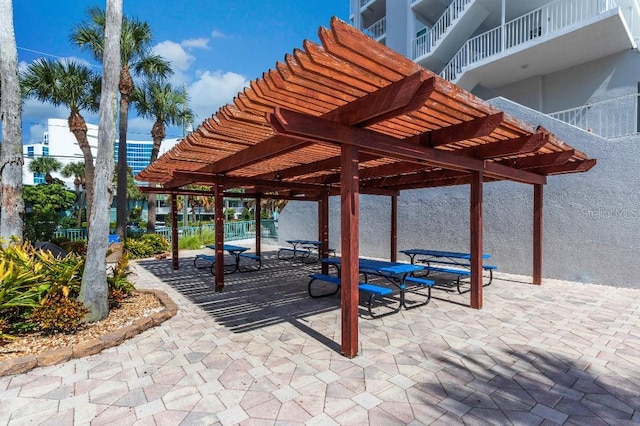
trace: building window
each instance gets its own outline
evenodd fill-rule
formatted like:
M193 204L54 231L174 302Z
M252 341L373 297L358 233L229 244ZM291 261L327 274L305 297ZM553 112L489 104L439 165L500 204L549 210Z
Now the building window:
M43 147L42 150L42 155L45 156L49 156L49 148L47 147Z
M32 146L28 146L27 149L28 158L34 158L34 147Z
M43 143L46 145L50 144L49 143L49 139L48 134L49 133L45 132L43 138Z
M35 184L41 184L46 183L45 178L45 174L43 173L34 173L33 176L34 180L33 178Z

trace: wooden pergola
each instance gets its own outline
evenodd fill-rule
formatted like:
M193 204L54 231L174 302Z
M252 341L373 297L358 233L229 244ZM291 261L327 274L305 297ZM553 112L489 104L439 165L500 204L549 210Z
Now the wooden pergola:
M371 39L335 17L329 27L319 29L321 45L305 40L303 49L297 49L238 95L232 104L222 107L170 151L137 175L136 180L162 185L143 189L172 195L175 222L175 196L187 192L183 186L190 184L209 185L215 198L216 257L223 258L223 198L230 189L243 188L243 197L309 200L318 202L319 239L325 252L328 246L328 197L335 194L341 196L342 316L342 353L348 357L356 356L358 345L358 319L359 193L391 196L391 236L390 259L395 262L397 251L397 198L402 190L452 185L470 185L471 308L482 308L482 210L484 182L507 180L532 185L534 189L533 282L540 285L542 274L542 214L543 186L548 175L588 171L596 162L541 128L535 128L510 116ZM216 262L215 287L220 292L224 285L223 262ZM174 265L177 269L177 228L174 222ZM256 231L258 254L261 241Z

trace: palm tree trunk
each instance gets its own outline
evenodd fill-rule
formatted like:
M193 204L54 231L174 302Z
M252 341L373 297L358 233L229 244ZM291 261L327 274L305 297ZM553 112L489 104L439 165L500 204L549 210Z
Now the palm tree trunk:
M130 75L128 64L123 64L120 73L118 87L120 94L119 127L119 142L117 171L117 187L116 191L117 201L116 228L116 232L124 242L126 236L126 226L128 218L128 208L127 185L128 172L127 157L127 144L128 114L130 99L135 87L131 74Z
M83 154L85 166L86 197L87 203L87 222L91 221L90 214L93 201L93 184L95 177L95 169L92 151L87 136L87 127L84 118L78 113L73 113L73 111L68 120L70 130L74 135Z
M108 288L106 270L106 258L109 229L109 198L114 169L113 154L113 144L115 133L115 112L117 101L118 72L120 67L120 37L122 21L122 0L107 0L107 5L103 75L100 105L98 147L95 173L92 211L90 215L92 219L89 223L89 236L86 261L82 281L79 300L90 310L84 320L89 322L102 320L108 316Z
M2 119L2 148L0 156L0 191L2 215L0 217L0 241L3 246L9 243L12 237L23 238L23 227L24 203L22 195L22 168L23 164L22 147L21 116L21 101L18 75L17 54L13 21L12 0L0 0L0 30L0 85L3 89L0 104L0 115Z
M158 118L153 125L151 133L153 140L152 149L150 159L150 164L154 162L158 157L160 146L166 134L164 122ZM147 195L148 205L147 233L155 233L156 209L156 195L151 193Z

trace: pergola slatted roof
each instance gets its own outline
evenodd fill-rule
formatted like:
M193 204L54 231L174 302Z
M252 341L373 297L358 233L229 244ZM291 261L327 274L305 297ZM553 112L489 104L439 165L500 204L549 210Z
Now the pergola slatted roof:
M174 268L178 268L176 193L195 193L183 186L190 184L209 185L215 198L215 256L223 257L223 197L226 190L244 188L244 197L318 200L318 238L322 243L321 255L326 256L328 244L328 195L341 194L342 315L342 351L347 356L357 355L358 256L359 252L358 193L391 195L391 260L395 262L397 251L397 196L401 190L465 184L470 184L470 307L482 308L482 182L508 180L529 184L534 187L534 219L533 282L540 285L542 270L542 189L548 175L588 171L596 162L542 128L535 128L505 113L369 38L335 17L329 29L319 29L321 45L308 41L237 95L233 104L222 107L175 147L138 174L137 180L163 185L159 188L142 188L147 192L172 193ZM224 288L224 263L216 262L215 287L218 292ZM256 253L260 250L259 232L256 232ZM260 228L260 218L256 213L256 228Z
M164 188L175 189L188 183L211 184L221 177L247 179L242 187L255 193L257 184L250 184L251 177L259 181L259 186L273 195L290 195L281 182L306 184L304 192L313 199L324 188L337 189L340 181L340 139L305 137L300 122L312 128L328 123L327 134L344 131L352 126L362 129L351 136L368 139L379 139L380 144L403 146L399 153L361 144L360 179L362 189L396 191L415 188L468 183L468 171L489 165L484 181L510 179L532 183L532 173L542 177L553 174L586 171L595 163L542 129L536 129L497 110L476 97L374 41L335 18L330 29L321 28L319 32L322 45L305 40L303 49L297 49L238 95L233 104L224 106L175 147L138 175L137 180L162 184ZM409 159L413 147L419 152L429 151L431 155ZM277 191L269 189L269 181L279 182ZM283 126L285 116L298 122ZM440 160L439 151L449 156ZM506 169L520 171L505 174ZM456 155L455 161L450 161L450 155ZM317 122L306 117L319 117ZM501 173L491 173L501 167Z

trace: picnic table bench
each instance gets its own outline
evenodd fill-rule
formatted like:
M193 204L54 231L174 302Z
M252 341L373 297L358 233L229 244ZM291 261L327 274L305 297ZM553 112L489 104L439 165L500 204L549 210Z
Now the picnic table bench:
M308 293L310 297L315 298L329 296L337 293L341 287L341 278L336 276L328 275L319 273L309 274L310 279L308 286ZM381 297L391 295L394 291L387 287L379 286L368 283L360 282L358 286L359 291L368 294L367 305L369 315L374 318L383 316L398 312L402 305L402 300L399 299L397 307L390 306L388 313L379 314L374 312L374 304L378 303L381 304L381 301L376 302L376 295ZM334 291L328 293L318 294L314 294L312 287L315 282L323 282L331 284L336 287Z
M230 267L233 269L225 269L225 274L228 274L236 272L243 272L256 271L260 269L262 265L261 257L255 254L247 253L245 252L249 250L249 248L238 246L225 244L222 248L234 257L234 263L232 264L225 265L225 267ZM194 267L198 269L202 269L206 268L210 269L211 273L215 275L215 263L216 259L215 255L205 254L197 254L194 259ZM240 262L242 258L253 260L257 262L257 267L243 269ZM211 249L215 250L215 244L211 244L206 246Z
M400 306L406 309L411 309L428 304L431 299L431 288L435 283L433 280L421 277L417 277L412 274L425 269L422 265L418 265L363 258L359 258L358 263L359 273L364 276L364 281L359 283L359 287L364 284L374 285L369 282L369 276L376 276L382 278L400 291ZM323 263L333 266L337 269L337 275L340 276L341 257L322 258Z
M461 280L471 276L471 267L470 263L471 255L467 253L436 250L416 249L408 249L400 251L409 256L412 264L418 262L426 264L424 268L428 277L431 272L448 275L455 277L454 281L458 292L463 293L470 290L461 291ZM492 283L493 277L493 271L498 267L494 265L488 265L482 264L483 271L487 271L489 275L488 282L483 284L483 286L488 286ZM491 258L490 254L483 253L481 258L486 259ZM416 256L423 256L420 259Z
M317 262L320 258L320 254L323 243L321 241L296 239L294 240L287 240L287 243L291 244L292 247L283 247L278 250L277 257L281 260L300 260L305 263L312 263ZM335 255L335 249L329 248L328 250L329 254ZM316 257L311 257L311 254L315 251L319 255Z

